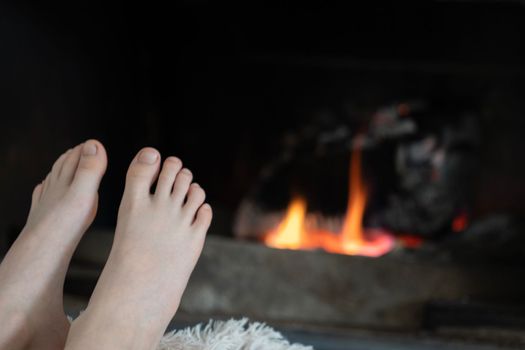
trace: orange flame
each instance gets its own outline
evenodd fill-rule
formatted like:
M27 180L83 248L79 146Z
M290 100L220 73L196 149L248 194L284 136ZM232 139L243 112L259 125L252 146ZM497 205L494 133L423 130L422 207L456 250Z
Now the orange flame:
M266 239L265 243L271 246L289 249L300 249L303 245L303 243L306 239L306 234L304 228L304 223L307 205L305 199L298 197L293 199L288 208L286 217L279 225L275 233L268 235Z
M351 158L349 188L349 199L345 218L342 230L342 240L345 250L349 252L350 254L359 252L360 247L364 245L364 233L362 227L362 221L365 209L367 197L366 191L362 183L361 174L361 151L354 151Z
M380 229L363 229L362 224L364 213L366 208L367 196L366 188L362 182L361 169L361 153L358 149L352 153L350 165L349 190L349 198L341 232L335 233L320 229L310 230L306 229L307 201L303 198L298 196L293 198L289 205L284 218L278 226L264 237L264 241L268 246L285 249L310 249L321 248L329 252L342 254L371 256L375 257L383 255L393 248L393 237Z

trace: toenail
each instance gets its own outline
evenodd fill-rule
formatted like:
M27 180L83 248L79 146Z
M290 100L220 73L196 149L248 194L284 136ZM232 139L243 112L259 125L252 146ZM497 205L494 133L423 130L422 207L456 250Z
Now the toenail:
M140 154L138 158L138 161L142 163L149 164L154 164L156 161L158 157L158 155L156 152L149 150L143 150Z
M207 210L211 210L211 206L207 203L204 203L202 206L203 209Z
M82 148L82 154L85 156L91 156L96 155L97 151L97 145L93 143L89 142L88 142L84 144Z
M190 175L192 174L190 170L186 168L184 168L180 171L183 172L185 174Z
M170 157L166 159L168 161L174 163L179 163L181 162L178 158L174 157Z

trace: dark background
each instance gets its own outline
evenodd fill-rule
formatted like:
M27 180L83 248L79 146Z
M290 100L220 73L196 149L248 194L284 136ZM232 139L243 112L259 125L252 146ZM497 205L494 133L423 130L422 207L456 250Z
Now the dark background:
M54 160L64 150L88 138L97 138L106 145L110 163L101 190L101 203L95 226L113 227L128 162L143 145L157 147L163 155L178 155L204 188L217 215L211 232L228 233L238 203L252 185L263 166L277 156L284 133L299 127L320 110L339 110L348 100L373 106L399 99L452 96L470 102L479 113L485 140L481 154L481 171L474 180L479 181L477 211L481 214L502 211L523 214L524 185L523 146L523 99L525 71L525 5L516 1L428 1L418 5L408 4L346 6L324 3L313 6L282 2L276 6L254 1L241 4L205 1L187 1L169 5L144 2L139 5L114 2L43 2L1 2L0 7L0 112L2 135L0 142L0 189L1 207L0 230L15 235L23 226L33 186L44 178Z

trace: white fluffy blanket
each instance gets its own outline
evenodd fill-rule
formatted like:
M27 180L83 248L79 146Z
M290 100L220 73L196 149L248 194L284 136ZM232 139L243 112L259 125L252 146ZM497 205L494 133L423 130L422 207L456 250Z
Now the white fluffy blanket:
M313 350L312 346L305 346L298 344L291 344L278 332L263 323L255 322L249 324L248 319L244 318L239 320L217 321L210 320L206 325L200 324L194 327L173 331L164 336L157 350Z

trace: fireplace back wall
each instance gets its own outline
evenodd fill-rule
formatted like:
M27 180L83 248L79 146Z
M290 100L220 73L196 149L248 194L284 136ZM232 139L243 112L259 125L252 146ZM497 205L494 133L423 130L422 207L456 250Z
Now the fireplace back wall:
M163 155L173 154L181 157L206 191L217 215L210 233L231 236L234 214L240 202L257 179L264 166L280 155L283 137L321 113L340 115L349 104L367 109L410 99L459 99L477 113L484 138L479 154L480 170L475 179L474 215L481 216L500 212L522 216L525 196L522 129L525 54L521 40L525 31L524 6L514 2L431 2L421 7L363 7L275 8L252 4L233 9L227 5L204 2L178 4L176 8L136 7L115 2L102 6L94 4L38 4L19 2L0 4L0 40L2 44L0 97L4 136L0 150L2 209L5 214L0 223L5 250L24 224L32 187L43 178L52 162L61 151L88 137L99 138L107 147L111 163L101 189L101 204L95 227L113 227L127 165L136 150L145 145L157 147Z

